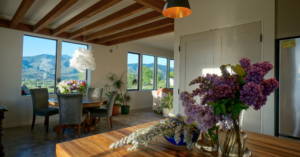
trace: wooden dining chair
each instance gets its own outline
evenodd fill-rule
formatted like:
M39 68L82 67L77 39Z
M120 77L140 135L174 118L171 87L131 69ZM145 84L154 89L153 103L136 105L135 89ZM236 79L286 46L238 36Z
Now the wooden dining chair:
M31 131L34 127L36 116L44 116L45 118L44 126L45 124L46 126L46 132L48 132L49 124L49 116L51 116L59 113L59 109L57 108L50 108L49 105L48 98L49 100L48 89L46 88L41 88L39 89L30 89L31 97L32 97L33 111L33 117L31 129Z
M62 132L62 128L63 126L65 130L65 126L68 125L77 124L78 126L78 138L80 138L81 125L82 123L82 128L84 131L84 133L86 133L85 126L85 122L86 116L87 115L82 112L83 108L83 94L57 94L58 101L59 105L59 127L58 138L58 142L60 142Z
M119 91L114 91L112 92L111 93L106 105L107 105L107 109L99 109L101 108L91 110L90 113L90 117L98 117L98 118L102 117L106 117L107 118L108 128L110 132L112 125L112 113L114 102L114 100L118 92Z

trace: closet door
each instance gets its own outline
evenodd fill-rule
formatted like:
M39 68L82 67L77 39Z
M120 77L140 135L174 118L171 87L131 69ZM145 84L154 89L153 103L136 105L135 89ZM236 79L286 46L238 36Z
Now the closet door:
M189 86L190 81L191 81L199 76L204 75L207 73L214 73L220 75L221 73L219 67L223 64L238 64L240 59L244 57L251 59L252 63L261 62L262 58L260 37L261 31L261 22L256 22L252 23L220 29L214 31L204 32L180 37L180 48L181 46L180 55L180 92L185 91L190 92L197 87L197 85ZM245 129L250 131L261 132L261 115L260 111L254 111L251 109L245 113L244 123ZM179 101L179 113L183 113L183 108ZM198 103L200 98L197 98Z
M189 84L191 81L199 76L201 76L206 73L207 73L207 70L212 68L213 66L213 48L214 43L213 32L209 31L181 37L180 49L180 92L184 91L193 92L191 91L197 87L197 85L189 86ZM183 109L180 103L179 108L180 113L183 113ZM201 102L199 98L196 98L197 102Z

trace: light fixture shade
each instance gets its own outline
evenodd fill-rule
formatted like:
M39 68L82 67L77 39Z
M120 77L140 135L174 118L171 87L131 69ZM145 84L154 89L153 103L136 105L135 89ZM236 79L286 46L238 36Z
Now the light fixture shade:
M167 0L163 11L163 15L170 18L182 18L187 16L191 14L192 12L190 7L189 2L188 0Z
M91 50L82 48L81 47L77 50L75 50L75 54L73 54L73 58L69 60L70 62L70 67L73 67L77 69L78 71L83 72L87 69L95 70L96 68L96 63L92 53Z

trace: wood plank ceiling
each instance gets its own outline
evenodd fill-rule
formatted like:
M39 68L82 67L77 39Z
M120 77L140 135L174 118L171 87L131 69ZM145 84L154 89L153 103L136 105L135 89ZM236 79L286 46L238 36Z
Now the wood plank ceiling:
M13 20L8 20L0 19L0 27L13 29L41 34L80 41L85 41L91 43L110 46L154 36L172 32L174 32L174 19L167 18L163 18L162 11L165 3L164 0L134 0L134 3L105 17L83 27L71 32L66 32L71 28L97 14L122 1L123 0L99 0L99 1L65 22L53 29L46 28L49 24L57 18L80 0L62 0L47 14L34 25L26 24L20 22L26 13L35 1L36 0L22 0L22 1L12 19ZM112 25L120 20L131 16L149 8L154 10L152 11L116 24ZM111 26L98 31L96 30L109 25ZM89 35L83 36L85 34L91 32Z

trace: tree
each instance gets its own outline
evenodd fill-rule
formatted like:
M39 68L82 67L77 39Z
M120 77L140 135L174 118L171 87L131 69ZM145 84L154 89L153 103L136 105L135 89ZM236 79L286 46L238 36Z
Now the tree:
M171 71L170 74L170 78L174 78L174 71Z

